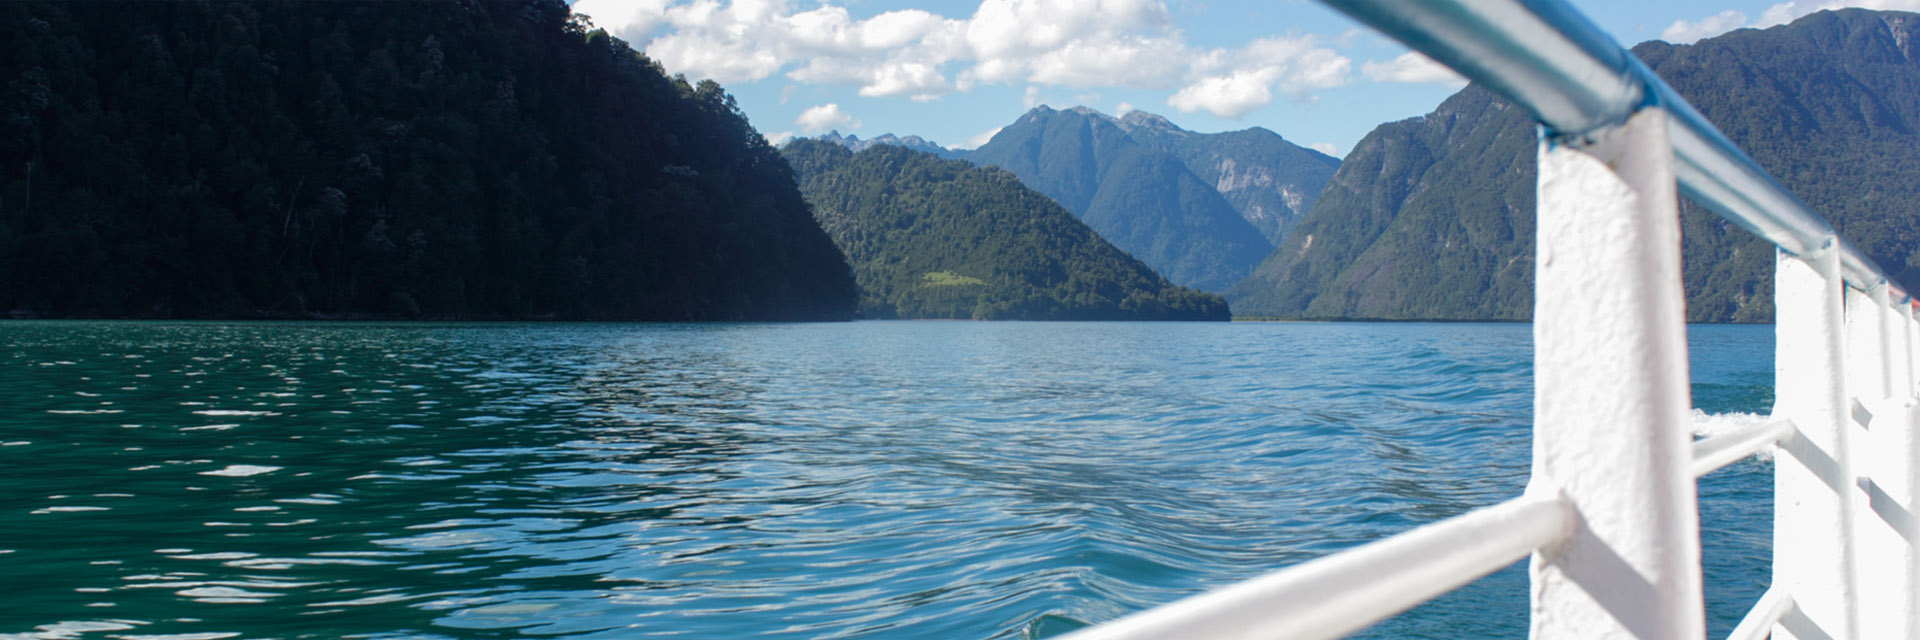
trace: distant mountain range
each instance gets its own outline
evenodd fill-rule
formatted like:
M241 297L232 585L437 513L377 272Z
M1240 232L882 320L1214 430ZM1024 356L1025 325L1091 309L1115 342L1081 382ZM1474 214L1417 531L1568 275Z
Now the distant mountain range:
M795 140L781 149L822 227L847 256L860 290L860 315L871 318L950 318L1045 320L1228 320L1228 306L1219 296L1176 286L1131 256L1113 246L1055 202L1023 185L1013 174L891 144L875 144L855 154L841 141Z
M1310 318L1451 319L1526 319L1532 313L1535 151L1534 125L1526 113L1477 86L1469 86L1424 117L1381 125L1354 147L1306 218L1296 225L1253 275L1227 292L1237 314ZM1634 48L1636 54L1770 172L1911 290L1920 285L1920 154L1920 26L1920 16L1911 13L1846 10L1816 14L1767 30L1740 30L1688 46L1649 41ZM1694 321L1767 321L1772 317L1771 247L1687 201L1682 207L1688 318Z
M910 135L903 137L887 134L864 140L855 135L842 135L836 130L819 136L818 140L843 146L856 153L878 146L897 146L934 155L943 159L955 159L963 156L965 151L946 148L916 135Z
M1209 291L1223 291L1247 275L1309 207L1340 161L1329 156L1294 145L1268 130L1257 128L1220 134L1200 134L1182 129L1160 116L1136 110L1118 118L1083 107L1061 110L1041 106L1028 112L978 149L963 152L941 148L915 136L884 135L867 141L833 132L820 139L858 151L877 145L895 145L1007 169L1028 186L1060 203L1110 242L1138 258L1175 283Z

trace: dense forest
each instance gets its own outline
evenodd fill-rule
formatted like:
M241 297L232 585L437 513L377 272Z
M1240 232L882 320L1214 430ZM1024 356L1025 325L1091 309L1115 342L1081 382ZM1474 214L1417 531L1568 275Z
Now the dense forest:
M1317 318L1522 320L1532 312L1534 189L1532 166L1536 136L1530 116L1475 84L1449 98L1427 117L1380 125L1350 151L1314 207L1255 272L1227 293L1239 311L1248 315Z
M1156 149L1133 139L1113 118L1088 109L1055 110L1042 105L1001 130L991 141L963 157L978 164L1000 167L1016 174L1024 184L1058 202L1113 244L1141 260L1174 283L1206 291L1223 291L1247 275L1273 247L1210 183L1195 175L1176 154Z
M1058 204L1023 185L1013 174L891 145L878 145L856 154L837 142L798 139L782 148L823 227L847 255L861 290L860 315L875 318L953 318L1049 320L1229 320L1227 304L1218 296L1176 286L1104 240Z
M0 2L0 308L21 315L133 317L375 317L648 319L845 319L857 297L846 261L810 216L789 168L716 83L688 84L552 0L443 0L415 2Z
M1469 86L1425 117L1382 125L1355 146L1313 209L1254 274L1227 293L1239 313L1312 318L1455 319L1527 319L1531 313L1533 284L1535 147L1534 125L1528 114L1477 86ZM1920 286L1920 155L1920 20L1912 13L1847 10L1815 13L1785 26L1740 30L1691 45L1641 43L1633 52L1773 175L1910 290ZM1683 257L1689 321L1764 321L1772 319L1772 247L1691 202L1682 201Z

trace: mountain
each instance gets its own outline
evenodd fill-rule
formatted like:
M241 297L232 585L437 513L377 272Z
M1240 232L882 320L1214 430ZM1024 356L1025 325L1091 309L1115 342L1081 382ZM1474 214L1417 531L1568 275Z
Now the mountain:
M962 152L943 147L916 135L900 137L890 133L862 141L857 135L842 135L837 130L818 136L819 140L843 146L856 153L881 145L891 145L931 154L944 159L954 159L961 156Z
M572 15L563 0L467 0L407 3L93 2L0 2L0 309L53 316L555 318L638 320L845 319L853 313L857 292L844 258L810 215L788 166L752 127L720 85L669 77L651 60Z
M1228 320L1228 309L1222 298L1171 284L1141 262L1114 247L1056 203L1025 186L1013 174L883 143L856 154L835 142L795 140L782 149L823 227L848 256L862 292L860 311L868 317L1058 320Z
M1298 224L1254 274L1227 293L1242 315L1330 318L1524 319L1531 312L1534 191L1532 167L1535 136L1530 116L1477 86L1468 86L1427 116L1378 126L1349 152L1309 215Z
M1162 116L1135 110L1114 120L1133 139L1158 150L1174 154L1197 176L1210 183L1250 223L1257 228L1268 241L1277 245L1294 223L1305 216L1341 161L1321 152L1294 145L1272 131L1257 127L1238 131L1204 134L1181 129Z
M1031 110L964 158L976 163L1004 168L1018 176L1024 184L1061 204L1113 244L1136 257L1177 284L1207 291L1222 291L1248 274L1273 247L1210 183L1193 173L1178 156L1138 142L1111 117L1083 108L1061 111L1042 106Z
M1477 86L1468 86L1425 117L1382 125L1355 146L1309 213L1252 275L1226 294L1241 314L1312 318L1458 319L1526 319L1532 311L1535 156L1533 125L1528 115ZM1785 185L1909 288L1920 286L1920 160L1910 150L1920 146L1920 17L1910 13L1845 10L1816 13L1784 26L1741 30L1686 46L1649 41L1633 52ZM1682 201L1684 275L1690 321L1766 321L1772 317L1772 247L1690 202Z

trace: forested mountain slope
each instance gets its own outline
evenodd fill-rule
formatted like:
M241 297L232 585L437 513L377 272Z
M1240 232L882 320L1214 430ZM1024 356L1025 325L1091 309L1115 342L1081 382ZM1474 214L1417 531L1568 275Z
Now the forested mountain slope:
M1061 111L1042 106L1029 112L964 158L976 163L1004 168L1018 176L1024 184L1061 204L1106 239L1178 284L1208 291L1222 291L1248 274L1273 247L1209 182L1192 173L1178 156L1137 142L1110 117L1083 108Z
M1535 141L1529 117L1476 86L1469 86L1424 117L1380 126L1350 152L1312 210L1253 274L1227 294L1240 314L1314 318L1525 319L1531 314ZM1844 10L1816 13L1790 24L1763 30L1740 30L1691 45L1645 42L1633 51L1757 161L1908 287L1920 286L1920 159L1911 150L1920 147L1920 17L1910 13ZM1688 319L1696 321L1765 321L1771 318L1771 247L1689 202L1682 204Z
M1074 320L1227 320L1227 304L1218 296L1173 285L1140 262L1111 245L1053 201L1025 186L1013 174L891 145L877 145L856 154L836 142L798 139L782 148L823 227L848 256L862 292L860 311L866 317Z
M723 319L822 319L851 317L856 294L845 260L811 218L788 168L717 85L668 78L654 62L571 16L562 0L444 0L416 2L0 2L0 309L61 316L280 317L355 315L458 318Z

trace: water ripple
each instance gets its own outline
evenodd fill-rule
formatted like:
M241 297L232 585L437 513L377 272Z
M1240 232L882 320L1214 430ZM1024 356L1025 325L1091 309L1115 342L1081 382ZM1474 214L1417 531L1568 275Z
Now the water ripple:
M489 638L536 634L575 637L1040 638L1378 538L1518 494L1528 471L1530 329L1521 325L1246 325L887 323L828 325L352 325L24 322L6 325L0 393L11 414L0 432L1 497L0 573L17 585L0 606L0 638ZM1709 592L1717 618L1737 617L1767 556L1767 500L1764 461L1749 461L1702 488L1706 517L1734 524L1709 535L1710 580L1734 575L1735 586ZM1525 578L1511 569L1370 631L1389 638L1524 634ZM1709 346L1737 356L1696 363L1696 402L1713 413L1766 410L1771 363L1749 364L1759 333L1718 332Z

